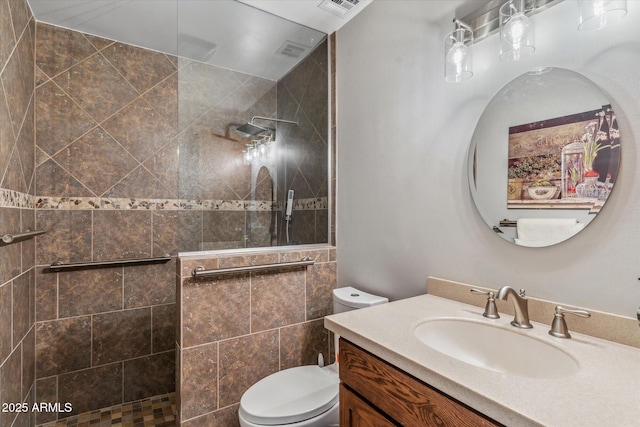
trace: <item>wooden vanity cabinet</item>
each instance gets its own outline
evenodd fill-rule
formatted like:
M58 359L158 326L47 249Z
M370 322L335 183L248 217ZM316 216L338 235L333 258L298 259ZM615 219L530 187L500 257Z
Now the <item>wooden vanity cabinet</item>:
M382 427L394 427L397 425L390 420L368 403L362 399L348 388L341 384L340 387L340 426L359 427L369 426Z
M340 390L340 423L341 427L431 426L472 427L501 425L404 372L394 366L341 338L339 360L341 385Z

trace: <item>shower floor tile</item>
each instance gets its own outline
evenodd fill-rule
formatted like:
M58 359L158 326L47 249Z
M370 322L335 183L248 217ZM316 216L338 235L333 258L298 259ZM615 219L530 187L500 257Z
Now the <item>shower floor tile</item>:
M176 427L174 411L175 411L175 393L170 393L165 395L157 396L144 400L115 406L77 415L61 420L40 425L40 427Z

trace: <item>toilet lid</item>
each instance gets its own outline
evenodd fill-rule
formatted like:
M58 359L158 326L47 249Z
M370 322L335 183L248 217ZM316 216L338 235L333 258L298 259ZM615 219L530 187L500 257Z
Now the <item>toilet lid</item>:
M240 412L244 419L255 424L268 425L275 425L293 423L309 419L325 412L338 402L338 392L339 380L336 372L330 368L323 368L314 365L291 368L275 373L261 380L252 386L243 394L240 404Z

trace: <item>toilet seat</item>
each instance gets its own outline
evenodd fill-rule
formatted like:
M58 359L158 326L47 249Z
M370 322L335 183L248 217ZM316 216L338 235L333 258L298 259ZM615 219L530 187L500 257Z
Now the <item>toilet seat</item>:
M242 396L239 410L241 417L252 423L260 425L276 425L296 423L315 417L329 410L338 402L339 380L337 374L332 366L323 368L314 365L291 368L275 373L261 380L249 388Z

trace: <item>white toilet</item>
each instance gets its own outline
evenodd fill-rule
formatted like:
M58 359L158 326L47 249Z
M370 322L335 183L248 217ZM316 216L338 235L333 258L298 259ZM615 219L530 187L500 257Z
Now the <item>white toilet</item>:
M280 371L264 378L249 388L242 396L239 409L239 421L241 427L284 426L291 427L326 427L339 425L339 407L338 400L339 382L337 364L321 367L316 365L296 367ZM349 286L333 290L334 313L338 313L381 304L388 302L387 298L369 294ZM339 336L335 336L336 348Z

